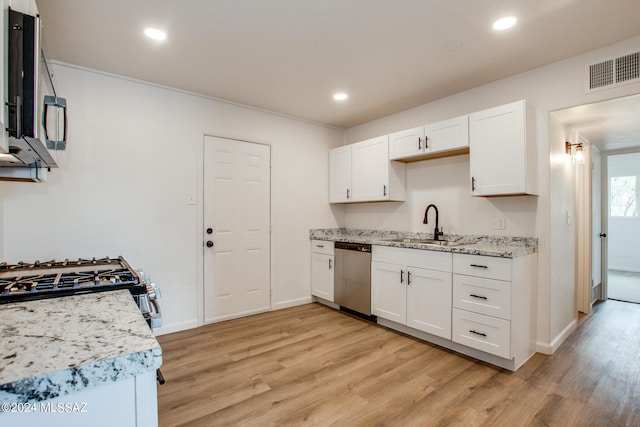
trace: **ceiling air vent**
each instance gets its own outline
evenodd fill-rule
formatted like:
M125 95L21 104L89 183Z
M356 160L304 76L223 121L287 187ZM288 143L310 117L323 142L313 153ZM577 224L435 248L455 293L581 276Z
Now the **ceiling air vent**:
M587 65L586 70L586 84L586 93L619 86L631 83L640 82L640 52L635 52L626 55Z

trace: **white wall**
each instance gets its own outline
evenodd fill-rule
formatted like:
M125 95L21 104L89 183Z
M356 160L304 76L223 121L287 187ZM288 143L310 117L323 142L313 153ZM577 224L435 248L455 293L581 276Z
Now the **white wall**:
M4 252L8 261L123 255L135 266L145 268L161 288L164 332L198 325L201 308L199 297L202 287L202 203L187 205L187 193L194 192L202 196L202 147L204 134L271 144L273 160L272 177L273 272L276 308L310 300L310 270L308 229L319 227L336 227L342 220L342 209L328 205L328 150L343 143L343 131L320 126L265 112L60 64L53 66L59 93L68 99L70 124L67 150L58 157L59 169L51 171L47 184L4 183Z
M550 313L549 323L541 329L550 328L552 340L548 349L554 351L577 325L577 292L576 265L577 261L576 232L577 222L576 207L576 180L577 166L572 164L570 156L566 156L564 141L573 140L571 130L564 127L560 121L551 114L549 118L549 139L557 143L550 144L550 152L548 157L550 165L550 182L554 183L549 187L551 210L547 216L550 222L549 251L551 255L550 260L550 281L554 287L542 286L547 298L539 297L541 301L548 301Z
M539 196L476 199L471 197L468 190L468 155L458 158L423 161L409 166L407 170L408 202L406 207L378 203L348 206L345 212L345 224L350 227L367 228L390 228L404 230L425 230L421 224L422 209L429 203L436 203L441 212L445 231L478 234L500 234L539 237L538 270L538 350L548 352L561 340L563 333L575 317L575 302L572 307L568 302L575 299L575 289L565 271L566 266L551 260L558 256L565 257L573 251L574 240L562 240L566 233L554 234L560 225L551 222L551 216L563 215L561 210L566 200L573 200L572 186L563 182L567 177L564 163L553 162L551 155L564 149L564 140L550 137L549 115L551 111L632 94L640 93L640 84L629 85L586 95L584 89L585 64L640 49L640 38L634 38L621 43L470 90L359 126L347 130L346 144L496 106L524 98L537 110L537 127ZM497 215L506 217L507 228L502 232L491 229L492 218Z

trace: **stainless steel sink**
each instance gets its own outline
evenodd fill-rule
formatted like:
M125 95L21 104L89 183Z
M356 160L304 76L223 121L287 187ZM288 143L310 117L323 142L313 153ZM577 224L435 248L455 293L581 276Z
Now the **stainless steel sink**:
M465 242L453 241L440 240L428 239L406 238L390 238L388 239L381 239L384 241L402 243L408 243L425 244L441 246L457 246L469 244Z

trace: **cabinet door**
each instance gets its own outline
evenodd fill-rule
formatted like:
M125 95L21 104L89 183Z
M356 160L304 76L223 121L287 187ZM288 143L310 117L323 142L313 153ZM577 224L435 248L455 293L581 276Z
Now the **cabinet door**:
M464 116L427 125L425 128L425 135L427 139L427 144L426 153L432 153L463 149L469 147L469 125L468 116Z
M422 127L415 128L393 133L389 135L389 160L402 159L420 155L424 153L425 147L425 128L421 126Z
M387 200L389 197L389 165L388 136L384 136L375 138L357 143L352 145L352 177L353 201L366 201Z
M406 267L400 265L377 262L372 262L371 284L372 300L372 314L401 324L406 324L406 296L407 289L406 282L407 272Z
M341 203L350 201L351 197L351 170L352 156L351 145L335 148L329 152L329 203Z
M407 326L447 339L451 339L452 280L452 273L436 271L411 267L408 271L407 296Z
M334 300L334 256L320 253L311 253L311 293L315 296L333 302Z
M525 194L526 159L525 140L525 104L523 100L513 103L471 114L469 118L470 146L470 168L472 180L472 195L481 196L515 194Z

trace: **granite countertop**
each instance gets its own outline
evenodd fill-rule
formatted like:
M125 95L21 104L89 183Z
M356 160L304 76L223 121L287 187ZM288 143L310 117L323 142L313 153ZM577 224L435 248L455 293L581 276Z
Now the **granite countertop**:
M310 239L340 242L363 243L377 245L447 252L498 257L512 258L526 255L537 252L537 238L494 236L443 235L442 239L459 243L459 245L451 246L442 246L417 242L391 241L387 239L431 239L434 234L373 230L347 229L340 228L336 229L310 229Z
M0 402L17 402L40 401L135 376L159 368L162 362L161 349L128 290L120 290L0 305Z

